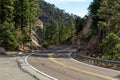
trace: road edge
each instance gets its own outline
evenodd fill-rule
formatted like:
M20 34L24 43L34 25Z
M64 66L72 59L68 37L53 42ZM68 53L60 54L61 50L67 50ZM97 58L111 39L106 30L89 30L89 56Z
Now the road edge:
M73 58L71 55L74 53L72 51L71 54L70 52L68 56L74 61L81 64L89 66L95 68L100 68L109 70L119 72L117 70L106 68L102 67L89 64L85 63Z
M32 69L44 76L52 80L59 80L55 78L41 71L37 69L31 65L29 63L27 60L28 57L34 54L35 53L33 53L29 55L24 58L26 64ZM37 76L36 75L36 77L37 77Z

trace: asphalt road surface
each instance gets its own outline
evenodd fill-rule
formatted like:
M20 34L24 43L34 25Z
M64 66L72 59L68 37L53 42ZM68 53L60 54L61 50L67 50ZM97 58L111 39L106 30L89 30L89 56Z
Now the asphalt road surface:
M105 68L103 68L91 65L76 61L69 56L70 53L78 47L74 46L55 46L57 47L50 48L47 50L45 50L41 52L32 54L32 55L27 58L28 63L32 66L39 70L40 71L41 71L59 80L120 80L120 71L113 70Z

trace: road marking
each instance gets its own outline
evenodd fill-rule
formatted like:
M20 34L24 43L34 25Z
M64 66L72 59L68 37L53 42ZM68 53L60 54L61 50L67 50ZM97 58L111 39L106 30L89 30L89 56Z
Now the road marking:
M111 70L112 71L112 69L109 69L109 68L104 68L104 67L94 66L94 65L87 64L83 62L81 62L73 58L71 55L73 53L72 52L68 55L74 61L78 63L83 64L83 65L89 66L93 68L97 68L97 69L103 68L103 69ZM114 70L113 71L114 71Z
M33 53L25 57L25 61L27 65L37 72L49 78L50 79L55 80L59 80L55 78L41 71L37 69L31 65L29 63L27 60L27 58L33 54L35 53Z
M56 59L52 57L56 54L53 53L51 54L49 54L49 58L51 61L64 67L70 69L80 72L92 75L98 77L110 80L118 80L120 79L109 77L110 76L106 76L99 74L87 71L88 70L82 70L78 68L75 68L75 67L64 64L55 60Z

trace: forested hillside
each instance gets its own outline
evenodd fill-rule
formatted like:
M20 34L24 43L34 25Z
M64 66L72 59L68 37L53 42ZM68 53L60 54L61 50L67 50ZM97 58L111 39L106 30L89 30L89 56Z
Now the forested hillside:
M48 3L43 0L39 0L40 4L41 13L39 14L41 14L39 18L41 19L39 20L42 20L44 24L44 43L49 44L57 44L64 43L68 42L66 43L71 43L71 40L70 40L73 35L75 32L75 24L74 20L75 16L67 13L63 10L58 9L60 8L55 7L55 5Z
M92 35L88 35L82 36L80 40L86 45L85 50L90 55L96 57L101 57L105 59L114 60L120 60L120 0L114 0L116 1L108 0L93 0L93 1L90 5L88 9L89 9L88 21L90 20L89 18L91 18L92 22L91 20L92 23L90 27L91 31L88 33ZM84 31L83 29L82 31Z
M30 37L31 33L31 28L34 24L35 20L36 22L37 17L38 5L38 1L36 0L30 1L32 0L0 0L0 46L5 48L8 49L13 49L11 50L17 49L22 46L26 43L31 41Z
M71 44L71 39L74 34L77 31L75 25L76 27L75 19L78 18L78 17L72 14L69 14L67 13L63 10L61 10L53 5L53 4L48 3L43 0L33 0L35 1L27 0L9 0L5 1L1 0L0 3L0 47L4 47L5 49L12 50L23 48L24 48L25 44L29 42L30 43L32 39L33 41L33 36L37 36L36 35L34 32L34 31L39 33L44 32L41 34L37 35L38 39L40 39L38 42L42 40L39 37L43 36L42 39L43 44L49 44L47 45L54 44L60 44L67 43ZM38 19L42 21L44 26L44 27L43 31L39 32L41 30L36 30L39 28L35 28L37 22L39 23Z
M29 41L29 44L34 37L35 39L36 34L34 31L38 32L39 33L37 36L38 38L42 36L42 42L39 44L43 43L48 45L55 44L76 44L82 46L81 52L82 51L86 54L93 57L98 57L106 59L115 60L120 60L120 0L115 0L114 2L111 0L93 0L88 9L89 11L88 15L82 18L74 15L66 13L65 11L58 8L54 5L46 2L43 0L32 0L34 1L28 0L0 0L0 47L4 47L4 48L9 50L9 49L13 50L18 49L24 46L24 44L28 43ZM42 31L41 29L35 28L35 24L38 22L39 23L38 19L42 21L44 26ZM34 34L33 36L32 31Z

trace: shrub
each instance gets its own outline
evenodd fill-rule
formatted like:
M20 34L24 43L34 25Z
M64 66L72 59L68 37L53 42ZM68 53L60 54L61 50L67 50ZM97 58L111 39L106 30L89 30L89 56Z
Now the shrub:
M103 54L103 58L112 60L116 60L120 58L120 51L119 53L120 49L120 37L119 37L115 34L113 33L109 33L111 34L108 34L104 40L103 40L101 45L100 46Z

